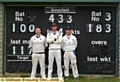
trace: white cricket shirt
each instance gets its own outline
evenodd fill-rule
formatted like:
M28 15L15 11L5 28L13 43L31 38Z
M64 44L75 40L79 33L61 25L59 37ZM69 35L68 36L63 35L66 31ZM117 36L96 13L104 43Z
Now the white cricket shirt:
M61 49L62 37L62 33L58 32L57 30L56 33L53 33L51 30L47 35L47 43L49 43L49 49ZM56 38L59 37L59 39L55 41L55 37Z
M75 36L71 34L70 36L65 35L62 40L62 49L65 51L72 51L76 49L77 45L77 40Z
M46 40L45 36L41 35L38 37L35 35L31 37L29 47L32 48L33 53L34 52L45 52L45 46L48 46Z

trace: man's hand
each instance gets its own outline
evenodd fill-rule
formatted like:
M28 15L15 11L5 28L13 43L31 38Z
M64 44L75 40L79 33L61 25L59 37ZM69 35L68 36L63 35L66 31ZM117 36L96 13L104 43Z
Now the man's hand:
M46 47L48 46L44 46L44 49L48 48Z

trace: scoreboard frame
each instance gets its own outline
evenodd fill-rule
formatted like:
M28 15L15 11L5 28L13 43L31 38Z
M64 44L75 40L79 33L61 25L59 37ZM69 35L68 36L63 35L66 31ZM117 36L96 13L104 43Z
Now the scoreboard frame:
M119 49L120 49L119 44L119 29L120 25L119 27L120 20L119 22L120 17L119 14L120 6L119 8L120 5L117 6L116 21L116 75L118 78L119 74L119 60L120 62L119 57L119 52L120 54Z
M118 55L119 51L119 45L118 47L119 42L119 38L117 37L119 33L118 29L119 29L118 21L119 19L117 16L119 15L116 15L117 20L116 23L116 74L118 77L118 72L119 68L118 70L119 67L117 62L119 61L119 57L118 59L119 53ZM119 9L119 7L116 8L118 9L117 12ZM86 5L91 6L89 4ZM7 4L9 5L11 5L12 4ZM5 6L8 7L7 5ZM45 5L44 3L43 5ZM117 13L119 13L118 11ZM4 34L4 32L2 33ZM2 36L4 37L6 36ZM12 6L10 6L10 7L11 7ZM19 5L19 7L20 7L20 6ZM56 7L56 6L55 5L55 7ZM118 28L117 29L117 27L118 27ZM3 29L4 29L4 28L3 27Z
M71 0L50 0L52 1L46 0L47 1L41 0L33 0L35 1L31 0L1 0L0 2L120 2L119 0L111 0L107 1L103 0L96 0L98 1L94 0L73 0L75 1Z

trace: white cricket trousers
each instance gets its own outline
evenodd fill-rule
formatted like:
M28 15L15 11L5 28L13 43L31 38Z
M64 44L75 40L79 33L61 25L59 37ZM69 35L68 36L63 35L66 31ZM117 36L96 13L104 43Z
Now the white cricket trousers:
M44 53L42 54L37 54L33 53L32 56L32 65L31 78L35 78L36 72L37 67L38 63L39 62L41 70L40 71L40 76L41 74L42 78L46 78L45 71L45 54Z
M76 56L74 52L72 51L68 52L65 52L64 55L64 76L68 77L69 75L69 62L71 61L72 68L72 72L74 77L75 78L79 76L78 71L77 65Z
M49 50L49 55L48 59L49 59L48 72L48 78L52 78L53 65L54 59L55 58L57 66L57 72L58 78L62 78L62 74L61 61L61 50Z

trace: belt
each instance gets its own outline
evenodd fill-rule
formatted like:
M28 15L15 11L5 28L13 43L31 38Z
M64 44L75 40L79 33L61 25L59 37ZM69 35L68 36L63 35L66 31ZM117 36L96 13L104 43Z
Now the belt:
M59 48L57 49L48 49L51 50L61 50Z
M44 54L46 52L34 52L32 53L39 54Z

